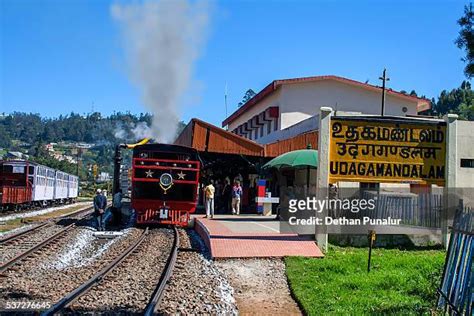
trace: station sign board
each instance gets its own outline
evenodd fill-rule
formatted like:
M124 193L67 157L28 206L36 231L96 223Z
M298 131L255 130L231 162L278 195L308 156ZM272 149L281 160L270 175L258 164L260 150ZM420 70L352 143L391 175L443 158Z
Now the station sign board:
M441 186L445 185L446 126L445 122L434 121L388 120L381 118L331 117L329 169L329 182L334 183L338 181L361 182L375 182L433 184Z

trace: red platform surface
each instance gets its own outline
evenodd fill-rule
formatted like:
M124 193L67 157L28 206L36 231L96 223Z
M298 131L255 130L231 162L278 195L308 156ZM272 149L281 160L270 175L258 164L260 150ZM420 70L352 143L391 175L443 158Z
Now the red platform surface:
M279 232L279 226L277 221L256 216L234 216L218 215L213 219L206 219L201 216L195 216L195 228L210 250L213 259L225 258L277 257L294 256L317 257L323 257L323 254L314 241L302 236L294 234L284 234Z

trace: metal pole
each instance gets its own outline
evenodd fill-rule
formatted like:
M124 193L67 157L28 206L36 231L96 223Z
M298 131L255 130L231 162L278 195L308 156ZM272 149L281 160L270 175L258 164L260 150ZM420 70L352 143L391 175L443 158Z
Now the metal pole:
M77 166L76 171L78 178L79 176L79 168L80 170L79 165L79 160L80 150L81 149L77 148L77 158L76 156L77 162Z
M369 237L368 235L369 242L369 246L368 261L367 272L370 272L371 264L371 258L372 250L376 236L376 234L374 230L370 230L372 231L369 231Z
M384 68L382 77L379 77L380 80L382 80L382 97L381 112L381 116L384 116L385 114L385 108L386 90L386 81L388 81L391 79L386 77L386 69Z

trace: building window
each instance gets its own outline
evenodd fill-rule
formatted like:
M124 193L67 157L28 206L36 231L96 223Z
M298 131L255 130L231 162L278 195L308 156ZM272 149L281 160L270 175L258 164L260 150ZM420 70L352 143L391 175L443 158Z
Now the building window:
M274 123L274 131L277 131L278 129L278 118L275 118Z
M271 133L271 121L268 121L267 124L267 135Z
M263 137L264 135L264 126L260 126L259 128L260 132L260 137Z
M461 162L461 167L464 168L474 168L474 159L461 159L460 164Z
M259 131L258 126L255 130L255 139L258 139L259 135Z

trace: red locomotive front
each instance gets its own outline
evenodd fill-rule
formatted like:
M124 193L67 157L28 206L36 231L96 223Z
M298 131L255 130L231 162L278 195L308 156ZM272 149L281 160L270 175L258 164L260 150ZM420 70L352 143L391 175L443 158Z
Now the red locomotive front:
M184 226L188 224L191 214L195 211L198 198L198 189L200 166L197 152L191 148L175 145L155 144L139 145L134 148L132 166L133 170L132 179L132 207L136 212L138 224L170 224Z

